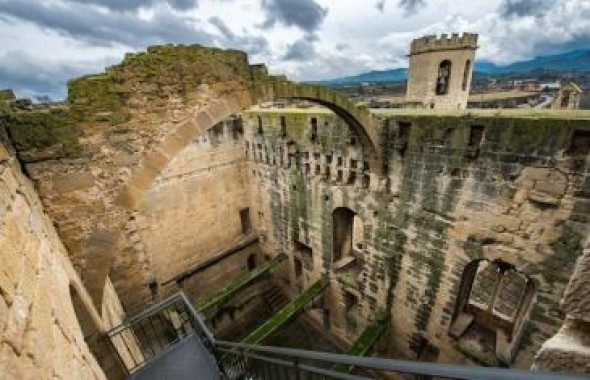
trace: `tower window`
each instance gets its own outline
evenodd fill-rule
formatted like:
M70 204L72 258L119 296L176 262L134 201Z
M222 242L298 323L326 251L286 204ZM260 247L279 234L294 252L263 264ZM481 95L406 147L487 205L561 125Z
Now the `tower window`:
M447 60L443 60L439 66L435 92L436 92L436 95L444 95L448 93L449 86L451 74L451 61Z
M462 90L465 91L468 89L469 73L470 75L471 67L471 61L469 60L467 60L465 66L462 85Z

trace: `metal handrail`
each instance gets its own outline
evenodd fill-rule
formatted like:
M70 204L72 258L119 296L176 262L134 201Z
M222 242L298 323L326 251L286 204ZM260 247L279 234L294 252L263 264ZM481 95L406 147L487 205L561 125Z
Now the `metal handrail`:
M422 362L384 358L372 358L347 355L271 346L251 345L217 340L215 345L224 347L277 355L281 355L301 359L309 359L328 362L336 364L345 364L377 370L454 378L462 379L517 380L545 380L589 379L587 375L582 375L554 372L545 372L493 367L471 367L452 364Z
M215 354L222 352L226 355L233 355L243 359L247 358L257 360L271 364L328 376L339 379L361 380L367 377L353 375L299 363L303 360L312 360L329 364L344 364L362 369L442 377L448 378L472 380L476 379L493 380L569 380L588 379L588 375L554 372L547 372L491 367L471 367L453 364L423 362L385 358L365 357L271 346L255 345L218 340L209 329L201 316L194 308L184 292L180 291L157 304L131 318L120 326L110 330L108 336L110 337L122 331L129 326L162 310L166 307L181 299L190 313L190 317L198 326L204 336L200 337L207 340L206 344L217 358L219 367L223 370L223 363L219 363L223 358Z

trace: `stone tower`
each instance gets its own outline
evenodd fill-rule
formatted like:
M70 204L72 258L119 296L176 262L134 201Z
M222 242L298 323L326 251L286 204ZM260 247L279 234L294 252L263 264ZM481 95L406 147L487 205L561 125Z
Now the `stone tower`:
M478 34L465 33L461 36L457 33L453 33L450 38L445 33L439 39L435 36L426 36L412 41L409 57L409 69L406 100L409 106L420 108L455 109L464 109L467 105L471 81L473 64L477 45Z

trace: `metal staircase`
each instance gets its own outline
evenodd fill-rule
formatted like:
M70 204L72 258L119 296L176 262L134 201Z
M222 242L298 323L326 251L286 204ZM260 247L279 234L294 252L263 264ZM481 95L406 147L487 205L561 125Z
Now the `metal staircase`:
M312 351L230 342L217 340L209 330L184 293L180 292L137 315L107 333L110 342L127 374L129 379L142 380L152 379L247 380L268 380L341 379L359 380L370 379L364 375L353 375L329 369L339 365L347 367L353 366L363 373L403 374L419 376L431 376L458 379L562 380L571 379L587 379L588 376L558 373L546 373L512 369L477 367L353 356ZM306 364L311 361L325 363L325 369Z

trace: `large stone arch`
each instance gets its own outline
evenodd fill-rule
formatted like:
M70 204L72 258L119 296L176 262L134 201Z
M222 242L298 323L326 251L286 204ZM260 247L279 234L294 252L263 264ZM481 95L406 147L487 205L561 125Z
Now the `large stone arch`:
M107 212L97 215L87 215L96 229L85 232L82 275L96 305L100 308L104 284L115 261L120 260L119 270L131 264L145 267L146 258L131 258L133 249L117 242L126 240L120 237L133 221L133 215L140 201L153 182L172 159L191 142L219 122L254 105L278 99L290 98L307 100L327 107L344 120L358 136L369 155L368 160L375 169L381 167L378 137L378 122L367 109L357 107L341 94L321 86L289 82L284 76L269 76L265 65L249 65L246 54L237 51L214 49L197 46L162 46L149 48L147 52L127 56L121 64L108 69L107 73L75 80L70 83L69 101L73 109L85 119L95 120L97 114L116 120L122 114L126 119L120 124L140 136L150 136L148 142L140 146L143 137L138 138L138 157L125 175L110 185ZM150 129L141 124L146 111L169 103L174 99L181 99L184 107L173 112L167 121ZM112 281L116 285L130 282L130 273L120 273L122 278ZM137 284L146 285L151 279L147 276ZM127 295L124 290L120 297L125 300ZM135 296L136 292L129 292L129 297Z

